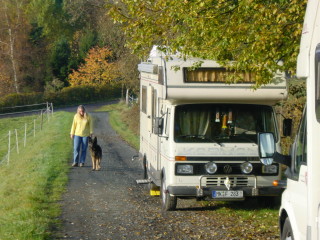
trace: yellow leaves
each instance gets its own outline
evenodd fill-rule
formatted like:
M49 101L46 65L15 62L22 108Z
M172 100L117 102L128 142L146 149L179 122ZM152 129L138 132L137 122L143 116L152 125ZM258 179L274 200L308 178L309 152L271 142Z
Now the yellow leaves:
M78 70L74 70L69 76L69 82L71 86L82 85L91 85L95 86L96 85L113 84L120 76L117 66L109 60L112 56L112 52L108 48L104 47L104 48L95 47L90 50L86 59L85 60L85 64L81 65Z

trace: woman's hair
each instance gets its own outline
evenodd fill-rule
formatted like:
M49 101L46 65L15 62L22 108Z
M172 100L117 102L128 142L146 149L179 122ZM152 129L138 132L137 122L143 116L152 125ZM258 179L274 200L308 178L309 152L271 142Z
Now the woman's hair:
M79 105L77 109L77 114L81 115L79 113L80 108L82 111L83 109L84 115L84 116L82 117L87 118L87 115L85 107L83 105Z

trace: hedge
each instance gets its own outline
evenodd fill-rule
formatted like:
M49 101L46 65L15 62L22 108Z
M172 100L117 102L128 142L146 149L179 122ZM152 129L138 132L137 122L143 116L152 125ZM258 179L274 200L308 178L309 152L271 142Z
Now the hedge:
M64 106L103 101L119 98L121 95L121 88L117 86L77 86L73 87L68 87L64 88L59 92L52 92L40 93L38 92L28 93L10 94L0 99L0 113L14 112L18 109L9 108L11 107L18 106L29 105L48 102L53 103L54 107ZM22 109L24 110L20 109L18 111L32 110L33 106Z

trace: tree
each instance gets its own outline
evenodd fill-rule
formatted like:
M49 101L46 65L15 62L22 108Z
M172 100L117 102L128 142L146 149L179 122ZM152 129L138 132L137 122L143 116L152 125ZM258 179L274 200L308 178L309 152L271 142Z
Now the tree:
M26 43L26 35L25 28L29 28L28 27L25 22L25 17L22 9L25 4L25 2L21 0L17 0L11 1L4 0L1 5L0 12L1 17L0 21L2 26L0 30L0 48L1 60L0 64L3 65L2 70L6 69L5 70L7 77L12 80L9 85L7 89L10 93L10 85L14 87L15 92L19 93L20 91L19 84L20 86L19 71L19 58L21 54L18 50L22 50L21 42Z
M67 77L69 72L68 65L69 60L71 52L70 48L69 43L67 40L62 38L53 45L52 52L50 62L50 63L52 70L53 75L62 81L66 80Z
M42 35L49 39L49 40L53 42L58 41L62 38L71 38L73 33L73 27L69 21L70 16L67 13L64 7L64 2L66 1L60 0L29 0L29 5L28 3L27 11L30 17L30 22L35 23L42 28Z
M132 53L131 49L126 46L126 37L124 33L121 28L121 24L115 24L111 18L105 14L100 16L99 23L97 27L99 30L99 41L101 45L107 46L111 49L114 54L115 59L117 63L118 68L121 75L122 97L124 97L124 89L126 89L126 98L128 97L128 93L137 93L139 90L139 74L137 66L140 61L139 57Z
M71 46L71 54L69 64L69 69L74 69L76 70L79 66L79 65L83 63L86 56L88 52L93 46L97 45L97 33L93 30L87 29L83 29L85 30L75 32L73 38Z
M146 56L152 45L158 45L169 53L180 51L182 57L192 56L201 58L218 60L221 64L236 71L247 71L256 73L256 82L257 86L270 82L274 72L287 70L294 75L303 20L307 0L268 0L264 1L242 0L183 0L179 1L171 0L152 0L148 1L142 0L122 0L110 5L109 13L114 19L122 24L128 40L128 45L141 56Z
M93 47L89 52L84 64L81 65L76 71L74 70L69 76L69 82L71 86L82 85L90 85L97 86L107 84L115 84L118 79L119 79L120 75L117 67L115 63L109 61L112 56L112 52L108 48L104 47L103 48L97 47Z

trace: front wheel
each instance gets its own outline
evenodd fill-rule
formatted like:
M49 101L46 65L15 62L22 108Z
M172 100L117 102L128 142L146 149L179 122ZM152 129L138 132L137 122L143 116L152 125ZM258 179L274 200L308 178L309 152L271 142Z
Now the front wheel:
M161 183L161 190L160 194L162 206L162 209L165 211L172 211L176 209L177 201L177 197L173 196L170 196L170 194L167 189L165 176L163 176Z
M287 217L285 221L281 235L281 240L294 240L293 232L292 229L289 218Z

